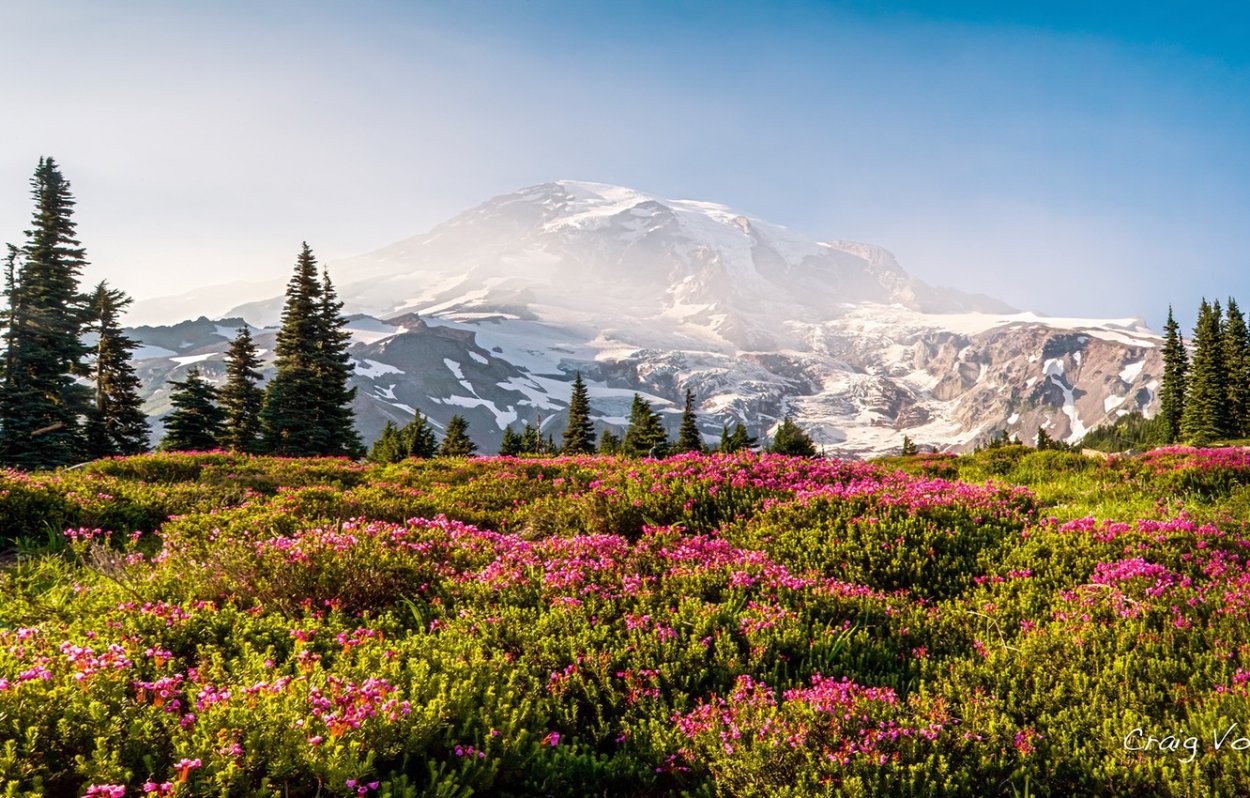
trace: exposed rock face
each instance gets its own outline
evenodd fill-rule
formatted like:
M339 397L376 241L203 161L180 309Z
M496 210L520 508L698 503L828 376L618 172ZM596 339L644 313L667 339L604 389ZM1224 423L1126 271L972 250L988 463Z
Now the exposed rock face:
M574 371L582 371L600 424L622 426L634 391L675 416L687 387L695 391L707 436L717 436L722 424L740 421L764 437L789 412L830 452L860 456L897 450L904 432L920 443L958 450L1003 429L1029 440L1041 426L1059 440L1077 440L1090 428L1132 410L1153 410L1160 372L1159 338L1135 320L1054 319L1018 312L991 298L931 287L908 276L885 249L851 242L822 243L711 203L663 200L622 188L564 181L498 197L422 235L332 267L348 310L368 314L353 318L358 422L365 440L373 440L387 419L405 423L418 408L441 426L454 412L465 415L482 450L492 452L508 423L534 421L559 437ZM131 331L147 345L140 368L152 394L148 410L157 416L166 410L158 384L194 362L212 377L220 374L220 356L239 321L201 321ZM281 298L241 306L232 314L269 328L253 328L259 346L270 348Z

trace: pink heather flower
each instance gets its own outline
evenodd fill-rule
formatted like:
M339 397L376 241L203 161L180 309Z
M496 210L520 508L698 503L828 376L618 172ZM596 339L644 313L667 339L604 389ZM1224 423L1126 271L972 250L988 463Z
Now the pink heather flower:
M171 794L174 787L173 783L168 781L158 784L149 780L144 783L142 788L144 793L151 794L158 796L166 796Z
M86 790L84 798L123 798L127 789L122 785L89 785Z
M555 748L559 743L560 739L560 735L558 731L551 731L542 739L542 744L548 745Z

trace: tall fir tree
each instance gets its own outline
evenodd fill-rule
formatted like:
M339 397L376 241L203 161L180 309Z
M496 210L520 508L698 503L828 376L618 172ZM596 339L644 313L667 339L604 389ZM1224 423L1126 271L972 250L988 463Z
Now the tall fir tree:
M685 403L677 441L672 450L677 453L692 452L702 453L705 449L702 438L698 430L694 395L691 390L687 388L685 396Z
M1227 435L1233 438L1242 438L1250 436L1250 335L1245 318L1234 299L1229 297L1223 329L1223 342L1225 366L1228 382L1228 426Z
M791 456L814 457L818 454L816 448L810 437L794 422L790 416L786 415L776 431L772 444L769 448L771 453Z
M471 457L477 451L477 446L470 438L468 434L468 422L463 416L453 415L449 421L445 432L445 436L439 454L443 457Z
M346 350L348 338L339 302L327 277L321 275L311 249L304 242L287 289L281 325L275 344L275 375L268 385L260 417L265 451L286 456L335 455L359 456L362 448L352 423L351 401L355 391L346 384L353 367Z
M323 269L318 315L320 329L318 335L317 366L321 387L318 397L319 431L323 437L321 449L324 454L360 457L365 452L355 428L352 404L357 392L356 386L347 387L355 367L348 352L351 336L345 328L347 320L342 314L343 303L339 300L328 272Z
M165 417L165 435L160 445L161 450L178 451L203 451L215 449L219 446L222 429L225 419L225 411L216 404L217 392L213 385L205 380L196 366L188 371L184 381L170 381L172 412Z
M635 392L631 408L628 425L621 447L621 453L634 457L650 457L661 458L667 456L669 444L667 434L663 426L660 414L652 409L651 405Z
M84 438L84 456L91 459L123 455L135 455L147 451L150 432L139 393L140 382L130 358L138 343L125 335L120 325L120 315L132 300L121 291L109 288L106 282L100 282L89 296L87 330L96 334L96 342L91 351L90 375L93 384L94 404L87 416Z
M243 323L239 328L226 354L226 381L219 393L220 404L225 412L225 423L221 439L222 446L233 451L258 454L262 447L260 414L264 403L264 392L259 384L262 378L261 361L247 324Z
M918 448L913 440L909 436L904 434L900 455L906 457L914 456L918 454Z
M1209 304L1204 298L1201 303L1193 340L1194 350L1187 386L1181 432L1183 439L1196 445L1203 445L1227 436L1228 432L1227 413L1228 379L1224 361L1222 315L1218 301Z
M75 378L85 375L83 362L88 350L81 337L87 299L79 290L79 277L86 262L72 216L75 203L69 186L52 158L41 158L31 181L35 210L25 244L11 255L6 289L9 295L6 366L0 393L0 464L29 469L62 466L74 461L84 453L81 422L90 409L90 391Z
M1180 441L1184 414L1189 370L1189 357L1179 330L1179 326L1174 319L1172 309L1169 305L1168 317L1164 327L1165 339L1162 353L1164 368L1160 393L1160 408L1159 415L1163 432L1168 443Z
M568 424L563 436L561 453L567 455L590 454L595 452L595 442L587 389L578 370L575 377L570 400Z

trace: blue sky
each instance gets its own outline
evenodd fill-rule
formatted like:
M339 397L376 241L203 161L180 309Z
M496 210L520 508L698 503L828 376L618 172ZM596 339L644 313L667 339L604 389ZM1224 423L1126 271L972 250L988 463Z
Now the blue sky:
M1142 316L1158 330L1170 301L1187 325L1200 296L1238 296L1250 306L1250 79L1250 11L1231 4L1061 3L548 2L544 0L412 2L82 2L18 0L0 8L0 96L0 240L17 241L30 216L27 181L40 153L56 156L76 190L81 237L94 264L89 278L106 277L138 298L231 280L285 277L303 239L330 263L415 234L493 195L558 177L619 183L664 196L714 200L815 236L870 241L894 250L905 269L930 282L990 293L1019 306L1057 315Z

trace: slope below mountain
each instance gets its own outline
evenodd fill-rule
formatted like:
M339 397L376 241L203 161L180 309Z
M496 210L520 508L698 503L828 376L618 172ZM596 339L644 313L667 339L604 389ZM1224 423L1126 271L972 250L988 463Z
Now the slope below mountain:
M403 422L418 408L441 424L454 413L465 414L483 450L493 450L506 424L533 420L558 436L574 372L580 371L590 384L592 407L601 425L621 426L635 390L674 415L687 387L698 396L707 436L737 420L764 437L789 412L829 450L856 456L897 449L903 434L940 448L964 448L1002 429L1030 438L1043 426L1058 440L1076 440L1088 429L1125 412L1152 409L1161 371L1157 337L1136 320L1054 319L1016 311L994 299L930 286L909 276L885 249L853 242L820 242L714 203L666 200L615 186L561 180L492 199L428 232L331 268L349 311L365 314L353 319L360 427L371 440L387 419ZM152 347L149 379L177 373L192 356L210 375L226 344L203 319L199 346L181 347L190 327L135 332ZM281 297L240 306L230 314L272 329L281 311Z

